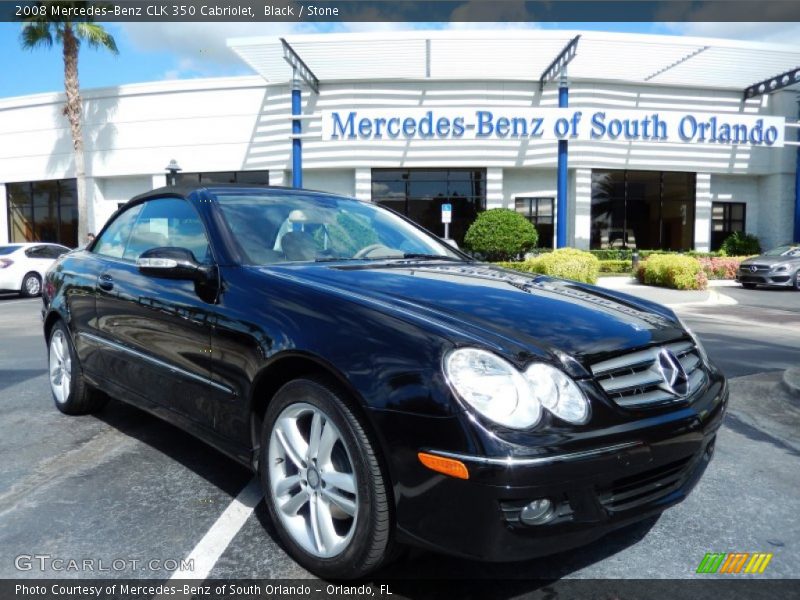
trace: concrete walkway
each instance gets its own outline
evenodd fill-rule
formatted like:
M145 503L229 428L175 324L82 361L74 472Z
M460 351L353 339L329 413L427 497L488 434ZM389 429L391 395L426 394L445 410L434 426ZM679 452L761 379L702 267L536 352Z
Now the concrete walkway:
M630 294L648 300L669 306L698 305L734 305L738 303L723 293L725 288L739 285L732 281L710 281L708 290L677 290L640 284L634 277L600 277L597 282L598 286Z

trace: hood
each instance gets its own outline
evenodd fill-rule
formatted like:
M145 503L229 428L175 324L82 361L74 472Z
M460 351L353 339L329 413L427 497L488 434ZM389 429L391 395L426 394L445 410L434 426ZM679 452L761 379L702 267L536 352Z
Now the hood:
M741 265L750 265L754 264L766 266L771 266L783 263L791 263L800 262L800 257L792 256L758 256L749 258L741 262Z
M448 323L453 330L481 336L490 344L498 336L534 351L538 349L546 351L561 350L580 360L597 354L620 351L673 340L685 336L683 329L676 323L669 309L601 288L541 276L519 273L488 265L472 263L407 262L334 265L297 265L262 269L283 274L297 281L336 288L345 294L371 297L404 313L414 310L420 318L432 317Z

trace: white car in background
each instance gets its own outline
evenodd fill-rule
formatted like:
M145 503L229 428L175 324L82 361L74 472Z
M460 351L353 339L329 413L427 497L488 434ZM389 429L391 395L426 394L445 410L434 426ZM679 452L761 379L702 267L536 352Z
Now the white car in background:
M26 297L32 297L40 295L45 272L58 257L70 251L70 248L61 245L49 243L15 243L11 244L0 245L0 291L8 291L17 292Z

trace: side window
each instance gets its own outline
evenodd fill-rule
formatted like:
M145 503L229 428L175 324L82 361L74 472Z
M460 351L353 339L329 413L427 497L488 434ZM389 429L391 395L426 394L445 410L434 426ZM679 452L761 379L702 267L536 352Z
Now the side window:
M70 250L63 247L51 245L52 246L43 246L42 249L41 258L51 259L55 259L59 257Z
M35 246L28 248L24 251L25 255L29 258L36 259L40 259L47 258L46 253L47 246Z
M204 228L196 211L187 201L175 198L166 198L147 201L134 227L123 256L125 259L135 260L144 252L150 249L160 247L174 247L185 248L191 251L200 263L211 263L211 254L208 240Z
M92 252L98 254L115 258L120 258L123 256L127 242L136 219L142 210L142 205L136 205L117 216L115 220L105 229L93 246Z

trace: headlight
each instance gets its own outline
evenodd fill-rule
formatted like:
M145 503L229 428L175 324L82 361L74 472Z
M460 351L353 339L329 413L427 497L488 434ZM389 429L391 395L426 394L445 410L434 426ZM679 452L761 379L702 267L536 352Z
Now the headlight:
M539 421L541 414L541 404L534 399L523 376L508 362L487 351L471 348L463 348L452 351L444 361L445 374L459 396L477 411L494 422L510 427L521 429L531 427Z
M689 334L693 341L702 360L704 365L709 364L709 359L704 347L697 336L693 331L681 318L676 315L677 320L684 330Z
M542 363L533 363L523 374L505 360L487 351L471 348L453 350L445 359L444 368L448 380L460 398L484 416L499 424L518 429L533 427L540 420L543 407L559 418L575 424L585 423L589 417L589 404L582 391L570 377L558 369Z
M525 371L525 375L534 396L545 408L559 418L574 424L581 424L587 422L589 415L589 404L584 394L574 381L562 371L543 363L534 363Z

